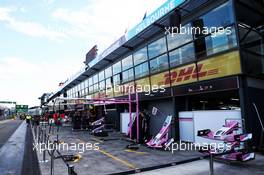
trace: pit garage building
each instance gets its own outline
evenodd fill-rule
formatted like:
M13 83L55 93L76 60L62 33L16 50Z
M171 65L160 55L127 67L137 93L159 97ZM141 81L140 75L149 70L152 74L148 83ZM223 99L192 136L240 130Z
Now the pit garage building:
M138 89L140 102L140 109L146 109L151 111L154 106L164 113L151 118L150 132L154 135L158 132L167 115L173 115L174 119L171 135L177 140L186 138L193 139L195 135L194 128L202 123L208 123L204 127L216 125L221 127L223 123L219 121L217 117L231 118L236 117L242 119L245 131L253 133L253 146L259 146L261 127L260 121L264 121L264 46L263 42L264 20L264 2L260 0L169 0L138 24L100 54L96 54L96 46L89 51L86 56L86 67L66 82L59 90L49 97L48 102L59 96L66 97L103 98L119 98L127 96L133 86ZM121 105L112 107L117 110L111 114L111 121L116 124L116 129L120 129L120 113L125 112L125 107ZM209 31L200 33L189 33L184 30L194 28ZM205 112L206 120L195 119L195 115L201 116L198 112ZM175 25L183 30L176 33L171 30ZM114 87L124 87L119 92ZM145 87L143 92L138 87ZM255 106L259 112L258 117ZM153 90L158 86L159 90Z

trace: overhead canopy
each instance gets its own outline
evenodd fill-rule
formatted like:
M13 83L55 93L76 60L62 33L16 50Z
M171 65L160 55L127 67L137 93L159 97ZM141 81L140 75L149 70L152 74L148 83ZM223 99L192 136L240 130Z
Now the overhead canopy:
M156 34L162 32L165 28L165 26L168 26L170 22L170 16L174 14L176 9L181 11L180 15L184 16L203 4L209 0L190 1L182 0L172 0L165 3L165 4L156 10L157 11L169 2L174 2L175 7L174 7L167 13L146 27L140 32L133 36L129 35L129 32L121 37L109 47L101 54L95 59L88 64L89 66L82 70L70 80L65 83L63 87L62 87L56 92L51 96L49 100L51 100L83 81L92 75L98 72L121 57L127 54L146 41L152 38Z

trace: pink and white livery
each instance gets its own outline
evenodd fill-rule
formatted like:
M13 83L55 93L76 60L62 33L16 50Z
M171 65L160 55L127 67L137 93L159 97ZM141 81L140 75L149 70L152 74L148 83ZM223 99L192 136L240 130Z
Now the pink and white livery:
M167 116L166 120L165 120L161 129L157 135L146 143L147 145L148 146L154 148L162 148L167 145L166 144L166 143L171 142L171 140L170 142L171 138L168 142L169 133L168 133L169 131L172 119L172 116Z
M198 136L209 139L214 140L223 141L225 145L226 143L228 149L221 150L217 150L217 151L213 148L207 150L207 153L216 155L217 156L221 159L223 159L233 161L247 161L251 160L255 158L255 154L250 152L245 149L244 142L248 141L248 140L252 139L252 135L251 133L241 134L236 134L239 129L239 122L237 121L232 120L230 121L226 121L226 124L221 128L215 132L208 129L198 131Z

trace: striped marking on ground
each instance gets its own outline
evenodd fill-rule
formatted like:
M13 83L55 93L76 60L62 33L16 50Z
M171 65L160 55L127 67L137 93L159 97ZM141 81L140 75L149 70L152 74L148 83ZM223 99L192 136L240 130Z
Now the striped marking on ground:
M103 141L94 137L90 138L94 141L101 143L103 143Z
M98 151L103 154L112 159L119 162L120 163L121 163L125 165L131 169L136 169L136 167L132 164L115 156L101 149L99 149L95 151ZM91 138L94 139L95 141L95 139L102 142L101 140L95 138ZM81 139L77 139L80 140L81 142L85 142Z
M123 150L126 152L139 154L143 155L150 154L146 152L137 151L129 149L125 149L127 150Z
M136 169L136 167L132 164L115 156L101 149L98 150L98 151L107 156L113 159L114 160L119 162L125 165L131 169Z

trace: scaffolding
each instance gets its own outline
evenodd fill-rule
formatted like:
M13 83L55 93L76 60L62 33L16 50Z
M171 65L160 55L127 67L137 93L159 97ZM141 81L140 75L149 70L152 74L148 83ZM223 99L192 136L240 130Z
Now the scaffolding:
M128 133L131 140L132 140L132 127L133 123L132 114L132 105L135 104L136 106L135 116L136 126L136 142L139 142L139 104L138 93L135 93L135 99L133 100L131 94L128 94L128 98L117 98L119 99L111 98L76 98L62 97L58 97L53 100L53 111L56 112L55 108L57 105L60 112L60 106L79 105L91 105L100 106L105 105L103 106L110 105L123 104L127 104L129 108L129 116L130 120L129 125L129 129Z

